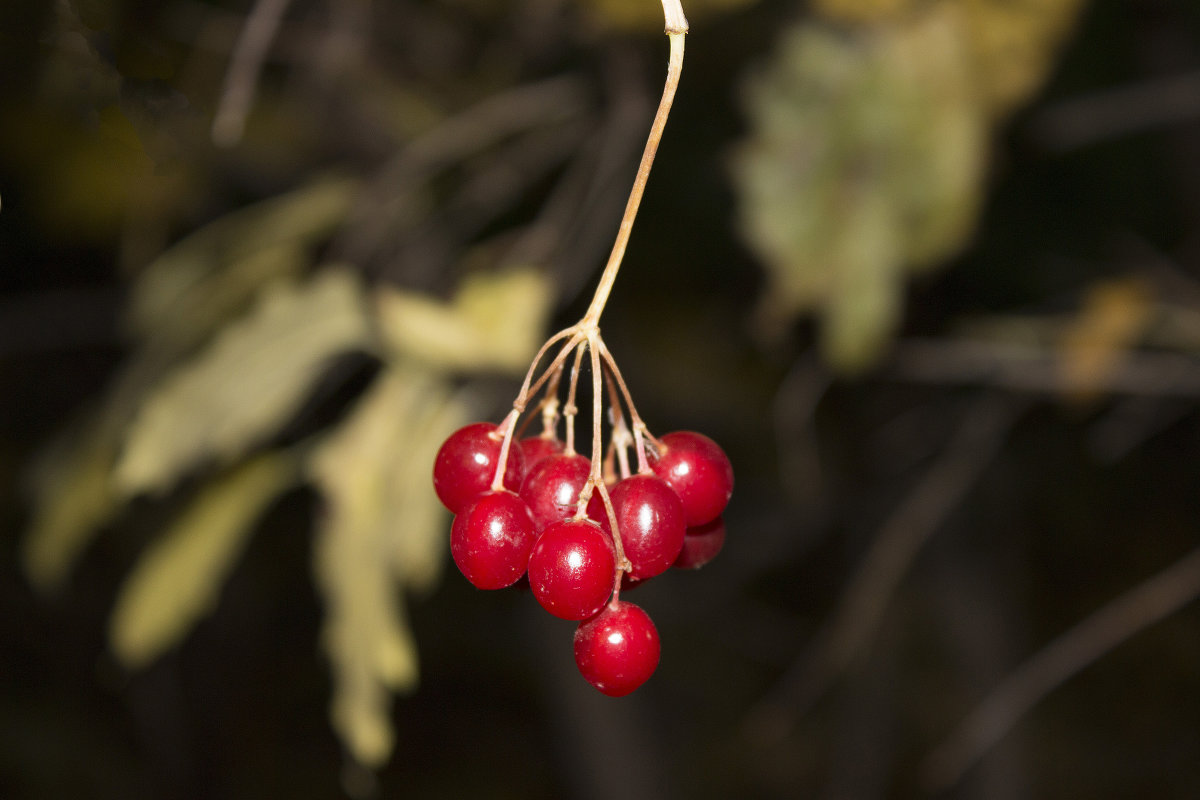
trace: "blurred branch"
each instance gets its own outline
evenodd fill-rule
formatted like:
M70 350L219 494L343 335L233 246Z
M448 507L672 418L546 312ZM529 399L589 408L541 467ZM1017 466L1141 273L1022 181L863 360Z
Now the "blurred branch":
M1156 575L1116 598L1049 644L1022 665L1005 680L961 723L959 727L927 756L922 769L924 782L930 792L946 789L957 783L968 769L992 748L1030 709L1055 688L1115 647L1150 625L1173 613L1200 596L1200 549L1196 549Z
M988 393L975 403L942 453L904 501L882 527L837 604L836 609L806 654L784 675L776 686L747 716L745 727L747 734L764 742L784 738L797 719L819 700L838 676L846 671L871 642L893 596L921 548L959 504L1001 448L1012 424L1026 404Z
M1111 464L1119 461L1132 451L1195 412L1195 403L1184 399L1133 397L1127 397L1114 402L1106 414L1098 419L1088 432L1088 448L1101 462Z
M283 16L291 0L257 0L242 29L233 53L212 127L212 139L219 146L231 146L240 141L248 114L256 92L258 79L267 50L275 36Z
M415 211L416 195L428 179L440 170L453 166L511 136L522 131L567 120L581 113L584 107L585 86L577 76L567 75L517 87L489 97L446 120L410 143L382 168L378 177L352 212L345 231L334 248L340 257L355 263L363 263L378 250L404 218Z
M330 22L328 33L323 39L317 53L319 68L316 76L329 87L334 79L362 61L369 50L368 35L371 23L371 13L370 0L330 0Z
M934 384L956 383L985 385L1014 391L1059 394L1070 389L1059 353L1047 347L1025 344L958 339L928 339L912 338L898 342L886 374L895 379ZM1134 351L1126 352L1122 361L1112 367L1097 388L1105 392L1138 396L1200 398L1200 360L1183 354Z
M1116 88L1066 101L1050 107L1032 119L1029 126L1032 138L1041 146L1050 151L1060 153L1147 130L1200 118L1200 70Z
M577 149L592 127L592 120L582 119L557 127L530 131L502 149L464 178L456 192L441 203L438 212L404 236L396 249L378 253L383 270L390 279L410 284L430 285L454 272L449 269L461 254L462 249L472 243L499 217L517 206L525 194L560 167ZM507 231L500 236L509 236L513 232Z
M825 476L819 456L814 420L817 407L833 382L833 376L820 359L811 356L797 360L785 376L775 395L773 406L776 439L779 443L779 473L784 484L791 488L787 495L812 506L824 493Z

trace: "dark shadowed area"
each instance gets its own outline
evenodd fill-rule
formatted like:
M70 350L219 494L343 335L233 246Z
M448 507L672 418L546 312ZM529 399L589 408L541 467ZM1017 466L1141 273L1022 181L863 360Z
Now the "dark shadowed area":
M620 595L650 614L663 642L658 671L628 698L604 698L581 678L571 655L574 624L545 614L526 585L488 593L471 587L450 560L450 518L429 481L438 444L466 422L504 419L539 342L583 316L612 245L667 70L661 5L645 0L6 0L0 11L0 798L623 798L1192 798L1200 796L1200 156L1200 6L1188 0L1041 0L703 0L683 6L692 25L678 94L601 329L649 431L699 430L723 445L736 473L723 551L701 570L674 569ZM590 369L580 379L579 452L590 455Z

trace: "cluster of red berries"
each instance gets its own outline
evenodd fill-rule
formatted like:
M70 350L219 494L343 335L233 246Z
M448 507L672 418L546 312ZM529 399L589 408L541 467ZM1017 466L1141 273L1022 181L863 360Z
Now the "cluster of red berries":
M606 695L623 696L633 691L652 675L661 656L658 633L648 615L636 605L619 599L620 590L676 567L697 568L712 559L723 546L725 531L721 515L733 490L733 470L723 450L706 435L677 431L655 439L640 429L636 440L639 470L631 475L623 448L619 473L610 463L602 476L594 461L574 452L569 418L567 443L557 438L550 424L542 436L514 439L515 413L504 424L474 423L455 432L442 444L433 469L434 486L440 500L455 516L451 532L451 553L462 574L479 589L497 589L513 585L525 574L536 600L553 616L580 622L574 637L575 660L584 678Z

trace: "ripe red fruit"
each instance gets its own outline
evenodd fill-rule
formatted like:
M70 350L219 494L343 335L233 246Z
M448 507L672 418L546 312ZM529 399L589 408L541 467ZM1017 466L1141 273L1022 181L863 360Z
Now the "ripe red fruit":
M512 492L503 490L484 494L464 512L455 517L451 531L451 553L458 568L472 584L481 589L499 589L513 584L525 573L536 537L533 520L525 502Z
M664 481L654 475L637 474L618 482L610 494L625 555L632 565L629 575L632 579L642 580L661 574L671 566L682 548L686 529L683 510L679 498ZM602 501L595 494L588 507L588 514L607 530L607 518Z
M480 422L467 425L449 436L439 450L433 469L433 484L439 499L453 514L459 514L474 502L478 496L490 490L499 461L502 439L498 426L489 422ZM505 488L515 491L519 489L524 473L524 458L520 447L510 446L503 482Z
M608 605L592 618L580 624L575 633L574 648L576 663L583 677L605 695L616 697L627 695L644 683L655 671L660 659L660 643L658 633L649 617L640 607L624 600Z
M730 498L733 487L733 471L726 454L713 440L699 433L687 431L667 433L658 440L661 446L657 454L651 453L650 463L654 472L671 486L682 502L688 526L693 527L708 523L722 513Z
M526 472L527 475L536 464L544 458L562 453L564 448L564 442L555 438L540 435L521 439L519 443L523 452Z
M674 563L677 568L693 569L698 568L712 560L722 549L725 538L725 527L722 516L701 526L687 528L682 548Z
M529 473L521 486L520 495L529 505L538 529L542 529L554 522L573 516L580 493L590 472L590 461L579 454L559 454L542 459Z
M530 585L537 600L548 612L561 619L582 620L592 616L602 608L611 593L615 572L615 555L611 541L593 521L580 519L558 521L546 527L534 546L530 556L528 570Z

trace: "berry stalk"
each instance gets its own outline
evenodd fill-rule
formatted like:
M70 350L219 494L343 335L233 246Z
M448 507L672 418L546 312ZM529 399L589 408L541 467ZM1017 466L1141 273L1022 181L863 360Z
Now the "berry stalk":
M586 327L596 327L607 301L624 256L649 175L677 89L681 74L684 52L684 40L689 27L678 0L663 0L666 29L670 44L668 71L663 94L654 118L648 138L610 256L591 302L580 324Z

